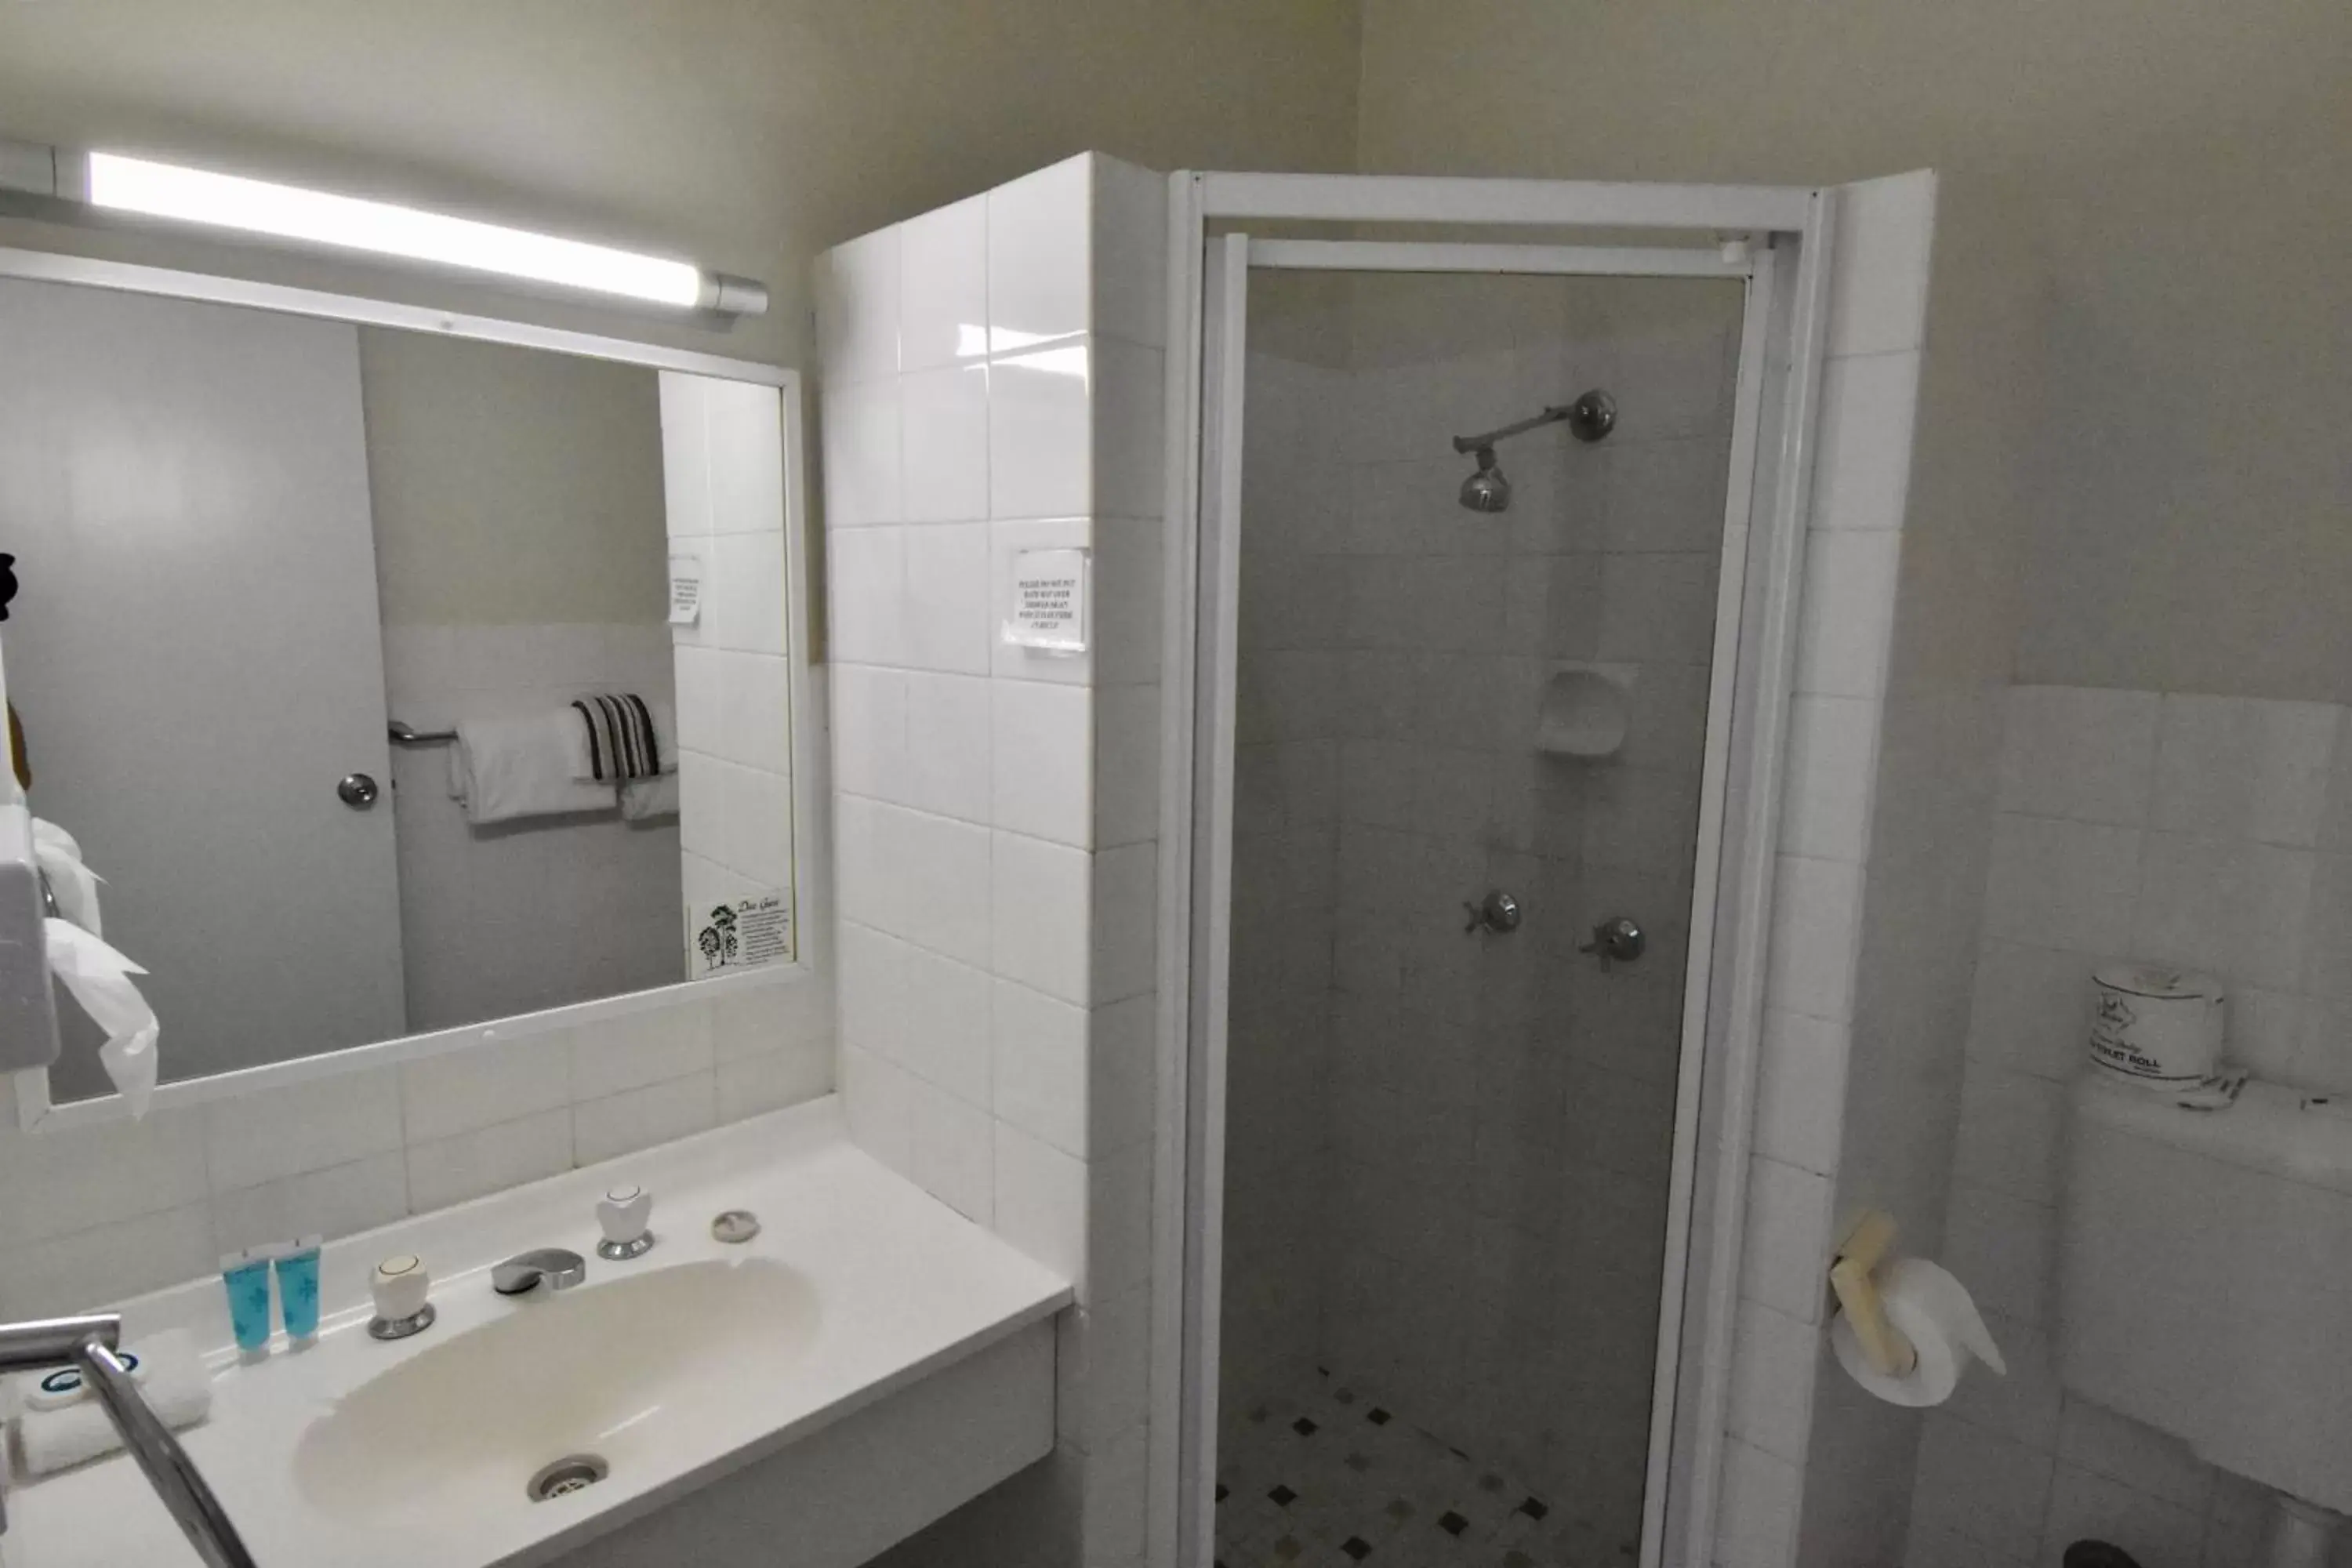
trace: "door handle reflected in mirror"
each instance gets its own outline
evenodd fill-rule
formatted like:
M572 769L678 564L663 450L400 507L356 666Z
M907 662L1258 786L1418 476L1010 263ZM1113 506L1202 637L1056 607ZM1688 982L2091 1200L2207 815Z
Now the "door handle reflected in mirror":
M356 810L368 809L375 804L380 795L379 785L373 777L364 773L353 773L341 779L336 787L338 796L347 805Z

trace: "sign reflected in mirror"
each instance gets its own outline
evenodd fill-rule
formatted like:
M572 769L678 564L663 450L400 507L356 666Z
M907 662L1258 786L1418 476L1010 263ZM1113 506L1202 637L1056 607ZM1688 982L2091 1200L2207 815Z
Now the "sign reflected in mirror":
M0 546L17 559L5 657L28 804L75 907L62 910L142 968L163 1080L194 1078L795 959L783 422L777 387L463 338L53 283L0 279ZM67 1005L65 1050L50 1075L58 1101L109 1092L99 1025Z

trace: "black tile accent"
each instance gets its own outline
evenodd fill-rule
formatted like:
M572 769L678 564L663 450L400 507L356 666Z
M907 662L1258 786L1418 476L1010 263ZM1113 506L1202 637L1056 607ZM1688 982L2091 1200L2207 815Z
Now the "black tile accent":
M1297 1499L1298 1494L1286 1485L1278 1484L1267 1492L1267 1497L1278 1506L1286 1507Z
M1467 1529L1469 1521L1456 1511L1450 1510L1439 1517L1437 1522L1439 1527L1454 1536L1459 1536Z
M1533 1520L1540 1521L1546 1517L1549 1510L1547 1505L1533 1496L1528 1496L1518 1504L1516 1511L1525 1514Z
M1499 1476L1489 1472L1480 1475L1477 1484L1481 1490L1491 1493L1502 1491L1505 1480Z
M1368 1412L1367 1419L1376 1425L1387 1425L1392 1418L1391 1414L1383 1408L1376 1406Z
M1302 1416L1292 1424L1292 1429L1302 1437L1311 1436L1319 1429L1317 1423L1307 1417Z
M1351 1558L1359 1562L1371 1554L1373 1547L1360 1537L1352 1536L1341 1543L1340 1549Z
M1334 1391L1334 1398L1337 1403L1343 1405L1350 1405L1354 1403L1356 1396L1352 1391L1345 1388L1341 1388Z
M1360 1474L1368 1472L1371 1466L1371 1461L1368 1456L1359 1453L1351 1453L1345 1457L1344 1462L1349 1468Z
M1411 1517L1414 1511L1413 1504L1406 1499L1397 1498L1387 1504L1384 1511L1391 1519L1401 1521Z
M1229 1488L1223 1483L1220 1482L1215 1486L1214 1496L1215 1501L1222 1503L1229 1495Z

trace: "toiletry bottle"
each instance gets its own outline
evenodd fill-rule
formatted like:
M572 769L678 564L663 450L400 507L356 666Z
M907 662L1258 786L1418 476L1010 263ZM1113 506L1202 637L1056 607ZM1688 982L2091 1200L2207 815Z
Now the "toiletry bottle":
M310 1236L275 1252L274 1264L278 1280L280 1313L292 1347L299 1351L315 1342L320 1313L320 1268L322 1237Z
M227 1254L221 1258L222 1278L226 1290L232 1330L243 1361L252 1363L267 1358L271 1328L270 1260L267 1253L256 1248Z

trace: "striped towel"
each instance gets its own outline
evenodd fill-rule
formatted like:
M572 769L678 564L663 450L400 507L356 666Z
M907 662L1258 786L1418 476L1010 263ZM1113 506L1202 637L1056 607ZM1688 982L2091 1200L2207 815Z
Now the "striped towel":
M670 719L667 703L648 700L634 693L601 693L581 698L571 704L578 720L572 749L572 775L582 781L617 782L656 777L675 770L676 763L666 740Z

